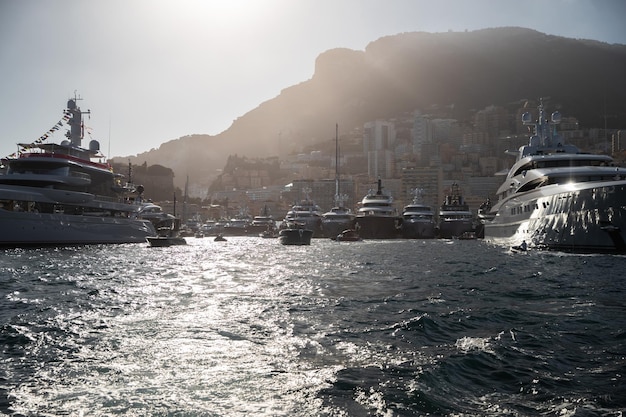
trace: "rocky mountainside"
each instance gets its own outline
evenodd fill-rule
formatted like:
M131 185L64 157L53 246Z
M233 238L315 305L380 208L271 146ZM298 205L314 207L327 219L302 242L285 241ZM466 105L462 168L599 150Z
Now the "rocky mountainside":
M626 45L611 45L594 41L572 39L548 35L524 28L498 28L466 32L431 33L417 32L384 37L369 44L364 51L337 49L327 51L316 59L314 77L299 84L286 88L275 98L267 101L234 121L230 128L218 135L191 135L167 142L157 148L130 158L134 164L159 164L174 169L176 186L182 186L187 174L193 182L209 185L231 154L254 157L284 155L333 138L336 122L346 131L361 127L367 121L392 118L437 105L452 109L450 116L464 121L473 111L491 105L503 105L526 98L550 97L559 104L562 114L579 118L582 127L603 127L606 119L609 128L626 127Z

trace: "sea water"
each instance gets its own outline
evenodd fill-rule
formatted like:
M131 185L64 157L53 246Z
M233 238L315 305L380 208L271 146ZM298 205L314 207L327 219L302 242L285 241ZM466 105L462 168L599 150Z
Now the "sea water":
M626 257L611 255L579 255L544 252L514 253L478 240L404 240L345 242L314 239L310 247L282 246L277 240L235 236L224 242L189 237L187 246L152 248L145 244L2 250L0 254L0 413L15 416L253 416L405 416L428 415L471 416L621 416L626 406Z

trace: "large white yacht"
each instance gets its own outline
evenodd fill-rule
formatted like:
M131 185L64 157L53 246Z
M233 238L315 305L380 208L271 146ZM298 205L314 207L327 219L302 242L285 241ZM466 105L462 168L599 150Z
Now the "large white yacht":
M19 145L19 150L2 161L6 170L0 178L0 245L7 246L126 243L145 242L147 237L156 235L156 229L150 220L140 218L143 206L143 187L122 182L122 176L114 173L102 154L97 141L91 140L88 149L80 147L83 136L83 124L82 115L89 112L81 112L76 97L69 100L63 118L46 133L32 143ZM68 126L67 139L58 144L48 142L48 138L64 126Z
M423 201L423 190L419 188L413 189L414 197L411 203L406 205L403 209L401 230L403 238L414 239L425 239L434 238L436 234L436 230L435 213L432 207Z
M377 184L377 189L375 193L372 189L363 198L359 205L355 220L355 228L361 237L367 239L387 239L398 238L400 235L400 225L401 219L394 205L393 199L391 195L383 192L381 179L379 178Z
M626 252L626 169L614 166L612 158L607 155L581 153L577 147L565 143L555 129L562 117L555 111L549 119L541 101L538 118L534 122L529 112L522 115L522 122L534 129L528 145L523 146L515 153L517 159L497 192L497 201L483 216L485 240L508 246L527 242L530 248L535 247L556 250L587 252Z
M302 190L306 197L300 201L295 203L287 213L280 227L284 229L287 225L300 224L304 229L313 231L312 237L323 237L322 224L322 212L320 207L309 197L311 189L305 188Z

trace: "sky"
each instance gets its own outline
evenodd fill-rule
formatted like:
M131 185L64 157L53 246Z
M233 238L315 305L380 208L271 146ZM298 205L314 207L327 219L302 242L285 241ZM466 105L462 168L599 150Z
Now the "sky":
M313 76L315 60L322 52L336 48L363 50L371 42L385 36L418 31L435 33L512 26L524 27L559 36L626 44L626 0L224 0L0 0L0 158L17 151L16 143L32 143L48 132L47 142L61 142L65 129L49 131L61 119L68 99L77 96L82 110L92 112L86 120L86 147L91 139L98 139L103 153L111 157L135 155L159 147L162 143L191 134L216 135L229 128L234 120L280 94L281 90L308 80Z

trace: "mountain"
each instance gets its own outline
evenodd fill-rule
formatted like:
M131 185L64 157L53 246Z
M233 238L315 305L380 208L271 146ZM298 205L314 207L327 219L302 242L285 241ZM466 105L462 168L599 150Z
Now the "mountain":
M360 129L366 121L392 118L437 105L446 106L454 112L450 116L461 119L469 117L472 110L478 110L490 105L503 105L526 98L550 97L558 103L562 114L578 118L582 127L604 127L605 120L609 128L626 127L626 45L614 45L593 41L558 37L523 28L495 28L466 32L429 33L421 32L405 33L381 38L369 44L364 51L334 49L323 53L317 58L313 77L299 84L286 88L277 96L240 117L225 131L217 135L191 135L164 143L158 148L129 158L134 164L158 164L169 167L176 173L175 184L181 187L187 174L195 182L208 186L231 154L253 157L284 155L333 138L335 122L345 130Z

